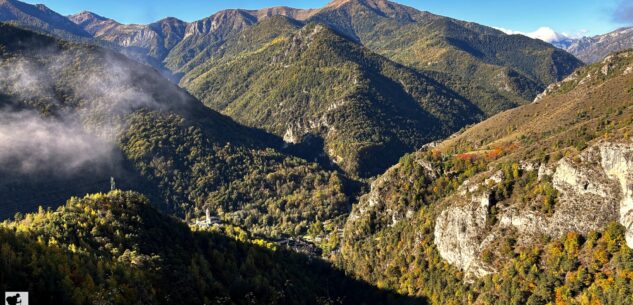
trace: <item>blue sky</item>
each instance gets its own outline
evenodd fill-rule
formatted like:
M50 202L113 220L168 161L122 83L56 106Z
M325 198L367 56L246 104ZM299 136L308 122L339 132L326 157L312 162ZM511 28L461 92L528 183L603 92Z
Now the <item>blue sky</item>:
M630 9L632 0L488 0L401 0L397 2L434 13L491 26L524 32L531 32L541 27L550 27L557 31L573 35L586 32L590 35L600 34L611 31L623 25L622 18L617 22L616 14L624 9L627 2ZM246 8L251 9L282 5L301 8L323 7L329 0L252 0L248 1L232 0L101 0L80 1L72 0L26 0L30 3L42 3L54 10L65 15L88 10L124 23L148 23L168 16L172 16L187 21L197 20L210 15L219 10L229 8Z

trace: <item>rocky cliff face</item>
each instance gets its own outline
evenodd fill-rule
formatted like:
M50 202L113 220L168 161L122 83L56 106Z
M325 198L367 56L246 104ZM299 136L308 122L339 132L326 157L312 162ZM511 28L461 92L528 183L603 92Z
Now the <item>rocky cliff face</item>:
M95 35L97 33L105 27L110 25L117 24L117 22L111 19L106 18L96 14L88 11L85 11L80 13L68 16L68 19L86 31L91 35Z
M247 12L242 10L225 10L217 13L207 18L193 22L187 26L185 33L185 38L194 35L201 35L212 34L218 37L225 37L234 32L238 32L247 27L257 22L257 17L251 15Z
M188 23L182 21L178 19L169 17L161 20L148 26L157 33L161 34L163 46L166 50L170 50L174 47L183 39L185 32Z
M633 147L629 144L613 144L600 147L601 165L608 177L619 182L620 187L619 208L619 221L626 229L626 240L629 247L633 248L633 185L632 181L633 165Z
M561 159L557 164L553 175L553 184L559 194L555 213L550 217L528 213L519 213L515 211L509 211L501 217L501 225L514 227L523 233L543 233L552 237L558 237L569 231L575 231L585 235L591 231L603 229L610 221L619 221L628 231L630 237L632 220L631 189L629 177L633 171L633 145L627 144L601 143L587 149L573 161L566 158ZM633 247L631 240L627 240L629 247Z
M434 233L435 243L440 254L447 262L465 271L467 277L472 276L480 277L495 271L493 267L483 262L481 254L494 240L502 236L500 232L510 229L518 233L521 242L530 243L534 237L543 235L556 238L573 231L583 234L604 229L611 221L617 221L627 229L626 237L627 245L633 248L633 184L631 179L633 172L633 144L602 142L588 148L574 158L563 158L550 168L544 164L539 167L538 179L546 179L550 175L554 187L558 193L555 210L551 216L538 211L531 211L519 206L519 200L510 198L496 217L498 221L490 216L491 199L490 195L499 179L492 171L481 175L491 177L487 179L479 177L480 183L465 182L457 194L447 198L448 206L437 218ZM537 165L523 166L524 171L537 171Z
M167 54L183 37L187 23L174 18L167 18L148 25L126 24L121 24L111 19L106 18L90 12L84 12L67 17L72 21L94 37L134 51L149 55L159 61L163 59Z
M490 193L487 191L477 196L473 195L466 204L459 204L451 206L442 212L436 220L436 224L434 234L435 243L440 254L448 263L456 266L465 271L467 275L473 275L478 277L487 275L495 271L493 268L484 264L479 258L481 251L495 238L495 234L481 234L486 231L486 226L490 204Z

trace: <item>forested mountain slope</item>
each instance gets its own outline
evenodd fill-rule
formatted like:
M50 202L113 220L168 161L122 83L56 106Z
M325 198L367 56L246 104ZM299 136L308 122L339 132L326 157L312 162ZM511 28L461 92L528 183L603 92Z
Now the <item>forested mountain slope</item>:
M2 252L2 267L0 271L0 289L8 291L29 290L32 304L246 304L425 304L424 300L397 296L349 278L319 259L310 259L259 240L250 239L243 231L235 230L206 232L192 231L181 221L160 213L139 193L117 191L104 194L95 194L71 199L59 209L27 214L15 221L0 223L0 248Z
M323 139L326 155L348 173L364 177L380 173L404 153L487 116L529 102L549 84L561 79L582 64L572 56L545 43L520 36L510 36L491 28L430 14L387 1L334 1L321 9L301 15L309 25L286 17L269 17L263 20L252 11L226 11L227 16L244 18L239 27L231 26L231 33L181 69L184 74L180 84L202 100L205 104L249 126L261 127L294 143L317 137ZM326 34L309 34L314 22L327 25ZM412 99L422 105L422 109L404 108ZM405 67L374 54L370 50L414 68ZM352 39L361 44L355 44L344 39Z
M322 8L311 10L291 10L287 8L276 8L255 11L233 10L219 12L208 19L196 22L188 37L169 54L167 61L169 68L185 75L198 66L223 54L225 46L235 39L239 39L239 33L274 15L282 15L306 23L314 22L323 24L343 35L362 44L371 50L395 61L423 71L433 72L436 80L464 96L484 110L489 115L529 102L550 83L560 80L582 64L571 55L546 43L519 35L508 35L489 27L436 15L392 2L383 0L354 0L350 1L334 1ZM214 23L215 27L207 26Z
M353 176L366 177L376 175L394 163L402 154L496 113L529 102L549 84L561 79L582 64L571 55L542 42L517 35L508 35L488 27L435 15L385 0L336 0L319 9L304 10L282 7L253 10L238 9L221 11L201 20L187 23L174 18L167 18L148 25L125 25L90 12L83 12L67 18L92 37L92 42L115 48L130 57L155 67L170 79L183 79L180 83L209 106L249 126L263 128L294 143L303 141L306 135L317 136L308 143L311 150L323 151L311 154L310 158L329 159ZM299 54L303 49L289 48L307 35L295 29L316 24L324 25L330 38L317 40L310 46L308 54ZM53 26L61 26L59 21L50 26L24 23L44 31ZM296 69L304 65L316 65L316 59L320 70ZM294 57L280 56L283 48L294 52ZM11 0L27 11L34 7ZM304 89L308 85L315 88L309 92ZM344 38L359 43L343 42ZM385 56L389 61L370 52ZM228 82L219 81L228 77Z
M6 25L0 25L0 60L2 95L2 147L0 155L3 175L12 179L2 179L3 207L10 206L16 210L3 210L3 218L17 211L30 211L39 204L56 204L61 197L109 189L111 175L123 187L142 191L163 203L159 208L182 217L201 215L206 207L229 223L250 226L253 232L276 236L281 234L302 235L316 219L331 220L349 210L345 179L339 174L281 151L282 140L263 131L245 127L211 110L148 67L134 62L121 55L98 47L68 43Z
M175 72L185 74L199 65L223 52L224 45L231 40L239 37L239 33L272 16L281 15L305 23L315 22L323 24L343 35L364 45L370 49L395 61L422 70L435 72L438 80L456 90L492 114L530 101L549 84L563 78L582 63L569 54L541 41L518 35L508 35L489 27L436 15L392 2L383 0L353 0L349 1L334 1L319 9L303 10L280 7L258 10L229 10L219 12L208 18L188 24L186 37L171 51L166 60L167 66Z
M355 38L368 48L395 61L423 71L432 71L437 73L437 79L469 99L490 114L529 102L550 83L560 80L582 64L581 62L569 54L541 41L532 39L519 35L507 35L492 28L416 10L410 7L383 0L352 0L350 1L335 1L310 18L310 21L321 22L351 37Z
M303 27L284 17L272 17L243 32L239 39L228 41L221 57L209 61L185 76L181 83L207 105L247 125L262 128L283 137L289 143L299 143L317 136L323 140L325 153L348 173L365 177L380 173L405 153L420 147L424 144L443 137L466 125L480 120L485 116L479 108L426 75L392 62L369 51L320 25L312 24Z
M633 145L629 138L632 120L633 56L629 51L612 55L595 64L578 70L565 80L552 86L534 103L501 113L454 136L432 148L407 156L373 183L371 192L361 198L351 214L345 227L342 251L336 258L345 269L370 282L411 295L426 296L435 304L542 304L558 302L568 304L630 304L633 266L633 229L630 180L633 161Z
M167 18L148 25L125 25L90 12L84 12L66 17L57 14L42 6L36 6L13 0L5 0L0 8L0 20L15 22L33 29L49 32L67 38L93 38L94 43L116 46L119 50L136 59L146 62L160 70L167 68L174 74L182 75L211 58L215 57L229 39L238 37L241 32L272 16L284 16L298 21L323 23L332 29L367 46L371 50L404 64L420 69L438 72L441 80L486 109L491 114L529 101L548 84L560 79L580 65L579 61L566 53L540 41L517 35L507 35L489 27L436 15L385 0L356 0L334 1L321 8L308 10L285 7L275 7L257 10L236 9L221 11L201 20L187 23L174 18ZM468 75L477 75L481 81L475 81Z

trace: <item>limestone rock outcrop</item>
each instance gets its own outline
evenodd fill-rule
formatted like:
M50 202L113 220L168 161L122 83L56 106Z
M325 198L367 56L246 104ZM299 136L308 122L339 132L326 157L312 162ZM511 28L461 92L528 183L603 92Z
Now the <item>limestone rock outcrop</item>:
M450 206L437 217L434 233L434 238L435 244L441 256L449 263L465 271L467 279L472 276L481 277L494 272L493 268L484 264L479 258L481 252L494 238L494 234L483 234L486 230L486 225L490 203L490 192L485 193L474 197L468 203Z
M526 170L538 170L539 180L551 175L551 181L558 194L554 213L549 216L537 211L527 211L511 201L498 215L498 221L491 227L487 221L490 206L489 189L482 194L476 191L491 184L485 181L499 181L498 173L491 172L488 179L479 179L482 183L478 186L468 181L464 182L458 193L448 198L449 206L437 217L434 235L434 240L440 254L447 262L464 270L467 276L483 276L495 270L481 262L480 253L498 234L499 230L509 228L515 230L522 236L534 236L543 235L555 238L561 236L570 231L586 234L592 231L604 229L610 222L617 221L626 228L626 241L628 246L633 248L633 143L611 143L603 142L586 149L575 158L564 158L557 162L554 170L550 170L546 165L532 166Z

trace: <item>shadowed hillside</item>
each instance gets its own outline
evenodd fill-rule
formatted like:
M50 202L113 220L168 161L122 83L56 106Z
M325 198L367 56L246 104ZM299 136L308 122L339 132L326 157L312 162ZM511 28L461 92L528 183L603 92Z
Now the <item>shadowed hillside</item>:
M251 227L252 231L274 236L285 234L302 236L316 219L331 220L349 211L346 180L339 174L281 151L282 140L262 131L242 126L231 119L211 110L148 67L134 62L119 54L96 47L63 42L6 25L0 25L0 68L3 72L0 83L3 89L0 160L3 172L12 178L2 180L4 218L20 203L20 211L28 211L38 204L55 205L63 196L108 190L111 175L122 186L146 192L150 197L163 204L160 209L185 218L201 215L206 208L229 223Z
M151 207L147 199L138 193L115 191L105 194L95 194L71 199L59 209L28 214L18 220L0 224L0 245L3 261L0 270L0 290L29 290L31 304L172 304L177 303L200 304L425 304L423 299L401 297L351 279L322 260L307 258L258 240L245 239L243 235L228 236L221 232L193 232L180 221L160 213Z

